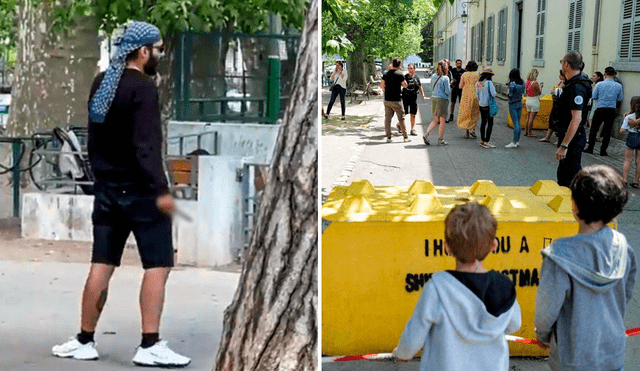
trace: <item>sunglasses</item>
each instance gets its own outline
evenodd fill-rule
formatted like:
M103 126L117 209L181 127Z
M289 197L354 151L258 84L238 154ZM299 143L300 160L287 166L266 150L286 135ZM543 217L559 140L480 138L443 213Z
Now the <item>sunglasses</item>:
M164 54L165 50L165 46L164 45L158 46L156 46L152 44L147 44L144 46L152 50L154 49L158 50L159 53Z

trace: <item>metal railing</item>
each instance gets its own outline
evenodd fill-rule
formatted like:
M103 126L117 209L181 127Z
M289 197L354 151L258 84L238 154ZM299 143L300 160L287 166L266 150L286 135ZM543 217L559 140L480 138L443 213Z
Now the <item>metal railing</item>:
M203 143L202 139L204 136L211 135L213 136L213 143L210 155L219 155L219 136L217 131L207 131L198 133L190 134L179 135L167 138L167 143L170 144L170 141L178 141L179 149L179 156L186 156L189 154L185 154L185 139L190 138L196 138L196 149L203 149Z

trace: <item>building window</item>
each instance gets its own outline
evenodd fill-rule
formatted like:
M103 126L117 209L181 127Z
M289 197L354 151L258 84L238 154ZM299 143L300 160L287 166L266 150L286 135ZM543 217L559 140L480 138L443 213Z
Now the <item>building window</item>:
M484 30L484 23L485 22L481 21L476 25L476 42L475 46L476 52L476 61L477 61L479 65L482 61L483 52Z
M582 20L583 0L570 0L569 5L569 22L567 38L567 52L572 51L580 51L581 42Z
M487 39L486 56L486 60L488 63L492 62L493 58L494 40L494 30L495 16L490 16L487 20L487 36L486 41Z
M534 55L534 59L540 60L544 59L544 36L546 20L546 0L538 0L537 14L536 25L536 41Z
M498 37L497 54L496 59L497 57L498 62L504 63L506 59L507 39L507 8L503 8L503 9L499 11L498 18Z
M623 6L622 23L620 37L619 60L625 62L640 62L640 0L625 0Z
M476 41L476 26L473 26L471 29L471 60L477 61L476 54L476 47L475 49Z

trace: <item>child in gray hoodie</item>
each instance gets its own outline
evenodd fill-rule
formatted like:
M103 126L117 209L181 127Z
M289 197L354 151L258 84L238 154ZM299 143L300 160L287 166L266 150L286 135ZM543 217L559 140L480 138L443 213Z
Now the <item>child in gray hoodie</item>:
M536 297L535 319L536 333L543 349L550 349L549 364L552 370L581 371L586 370L603 371L622 370L625 358L625 306L632 297L636 276L636 259L634 251L627 243L624 235L606 225L620 214L628 199L628 191L620 175L607 165L597 165L584 168L575 176L570 185L572 196L574 216L579 224L579 232L575 236L558 239L542 251L543 259L541 278Z
M421 371L433 370L468 371L507 371L509 367L509 351L505 335L517 331L521 324L521 316L514 285L510 279L496 271L487 271L482 264L487 255L498 246L495 238L497 223L486 206L475 203L467 203L453 208L445 219L445 247L448 254L456 258L456 270L434 273L421 294L412 316L405 328L394 354L400 360L409 360L423 347L423 351L420 367Z

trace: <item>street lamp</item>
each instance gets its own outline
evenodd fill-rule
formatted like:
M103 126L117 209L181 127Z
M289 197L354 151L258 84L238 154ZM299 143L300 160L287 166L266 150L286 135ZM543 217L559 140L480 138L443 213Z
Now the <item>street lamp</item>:
M472 0L470 1L466 1L462 2L463 12L461 15L461 20L463 24L466 24L468 16L464 8L466 8L467 4L479 6L479 4L480 0Z

